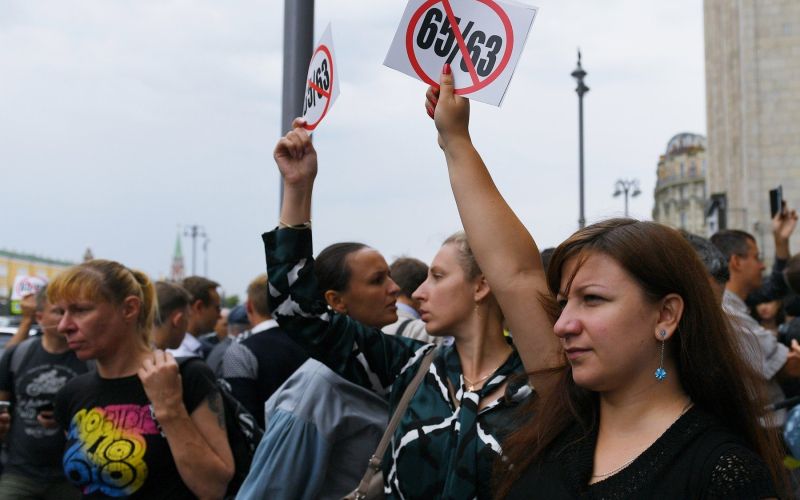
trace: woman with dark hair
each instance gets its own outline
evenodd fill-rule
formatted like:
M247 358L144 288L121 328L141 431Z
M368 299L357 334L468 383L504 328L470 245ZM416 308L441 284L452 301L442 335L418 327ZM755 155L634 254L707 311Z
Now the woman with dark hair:
M433 259L426 281L413 293L429 334L454 337L454 344L440 348L403 416L383 460L384 487L389 498L424 499L437 498L466 499L491 497L491 466L501 450L499 445L517 402L531 393L526 383L510 384L515 375L525 373L516 349L503 336L503 315L463 235L458 233L447 240ZM337 308L333 296L324 302L314 270L310 227L311 195L317 168L316 154L309 136L296 120L294 129L278 142L274 155L283 178L284 196L278 229L264 235L274 314L282 326L316 358L341 375L388 400L390 413L397 407L403 393L415 375L425 355L435 346L404 337L390 336L351 317L355 304Z
M154 286L145 274L109 260L92 260L63 271L48 287L48 299L64 311L57 328L80 360L95 360L96 371L72 378L57 395L55 405L56 419L67 433L63 462L65 475L88 499L113 497L161 499L222 498L234 471L234 464L225 429L222 399L213 382L213 376L204 363L187 363L179 368L171 355L151 347L150 337L156 305Z
M756 304L751 313L751 314L761 326L777 335L781 326L785 322L786 316L783 307L783 301L780 299L769 301Z
M239 492L239 499L261 498L311 500L339 500L354 489L379 441L388 420L385 400L368 389L348 381L315 359L307 359L265 403L265 432L254 457L250 472ZM345 242L332 244L321 251L315 261L314 272L325 302L331 310L378 329L397 319L395 303L399 288L389 276L389 268L381 253L361 243Z
M555 250L545 277L534 241L495 187L468 134L469 101L454 94L452 77L445 67L440 89L429 89L425 104L437 127L459 213L475 255L495 293L523 357L532 360L541 353L530 348L535 343L546 349L549 342L560 342L562 367L552 358L525 364L532 371L539 397L520 408L530 419L503 442L504 458L497 463L497 498L739 498L774 498L782 485L777 436L759 425L763 410L762 388L740 352L695 252L677 231L655 223L621 219L605 221L578 231Z

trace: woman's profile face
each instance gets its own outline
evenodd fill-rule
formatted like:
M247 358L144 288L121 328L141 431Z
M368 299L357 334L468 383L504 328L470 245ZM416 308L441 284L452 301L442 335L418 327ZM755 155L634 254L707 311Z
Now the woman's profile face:
M455 244L447 244L442 246L432 261L427 278L411 296L419 301L421 318L426 324L426 331L432 335L447 335L452 334L459 324L467 319L475 308L476 304L475 300L476 284L468 279L460 263L458 256L458 250Z
M591 253L581 264L578 255L569 259L563 264L561 283L557 298L561 309L561 314L554 326L554 331L560 339L571 367L576 385L595 391L607 391L619 389L648 377L654 381L654 373L660 362L660 344L656 336L657 325L659 317L659 307L645 296L644 290L621 266L615 259L600 253ZM568 283L574 273L574 279Z
M379 328L397 321L397 313L396 300L400 290L396 283L391 279L388 265L382 255L372 248L363 248L348 255L346 260L350 273L350 277L346 291L340 293L341 300L349 316L369 326Z
M123 344L119 341L121 336L127 334L127 328L122 320L121 309L105 301L95 301L87 299L78 300L61 300L56 303L62 310L63 314L58 325L58 331L65 336L70 349L74 351L77 357L82 360L95 359L111 353L119 346Z

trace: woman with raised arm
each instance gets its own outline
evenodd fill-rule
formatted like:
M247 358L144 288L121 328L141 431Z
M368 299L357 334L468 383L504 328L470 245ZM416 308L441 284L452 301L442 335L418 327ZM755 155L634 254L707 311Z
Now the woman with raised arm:
M512 411L519 401L530 395L519 356L503 335L503 320L501 312L461 233L446 240L431 264L428 278L413 295L421 304L421 314L430 335L452 335L455 344L439 348L424 379L407 408L382 463L387 498L423 499L438 498L454 499L491 498L491 466L501 451L499 443L511 423ZM274 155L283 178L284 195L279 228L264 235L274 314L281 326L314 356L342 376L387 398L392 413L427 352L435 347L409 338L386 335L348 316L343 309L328 307L315 275L311 241L311 196L318 160L310 138L297 120L294 129L278 142Z
M256 498L306 500L342 500L364 476L365 467L380 441L388 420L386 399L366 388L348 381L315 359L307 359L264 404L266 426L263 437L255 453L249 474L236 497L241 500L251 500ZM330 308L370 327L381 328L398 320L395 305L399 288L390 276L389 267L380 252L361 243L341 242L330 245L321 251L315 260L314 272L322 295Z
M453 93L453 78L445 66L439 89L428 89L426 107L436 124L449 171L452 188L470 245L502 308L527 369L541 372L537 380L538 398L520 408L532 417L503 442L504 457L497 464L497 498L768 498L777 496L782 485L777 438L758 424L764 408L759 384L740 353L695 253L677 231L654 223L615 218L580 230L555 249L545 278L534 241L500 195L468 134L469 101ZM561 342L563 369L553 369L553 356L541 356L541 351L551 352L553 341Z
M95 360L96 371L72 378L57 395L55 405L56 419L67 432L63 463L66 477L88 498L116 497L152 499L218 499L223 497L235 469L227 437L221 397L214 384L211 370L202 362L189 362L178 366L170 354L151 348L149 337L156 305L154 286L145 274L109 260L92 260L65 270L48 286L48 299L64 311L57 330L66 337L68 345L81 360Z

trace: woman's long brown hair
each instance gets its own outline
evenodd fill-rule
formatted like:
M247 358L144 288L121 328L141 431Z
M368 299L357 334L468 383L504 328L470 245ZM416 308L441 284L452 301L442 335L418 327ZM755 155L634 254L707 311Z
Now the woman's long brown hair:
M782 453L777 433L762 427L759 419L765 415L764 381L744 360L741 343L737 340L710 286L705 268L693 249L677 231L659 224L628 219L611 219L587 227L575 233L554 251L546 277L551 296L540 298L543 305L557 317L554 299L561 285L563 266L572 257L584 258L593 253L603 254L615 259L642 288L648 297L655 301L671 293L679 294L684 299L684 311L675 334L671 337L669 353L674 358L678 376L683 388L697 407L713 415L747 443L767 463L778 491L784 491L786 485L782 465ZM542 459L558 435L568 427L579 425L588 432L599 424L597 394L575 385L570 369L567 367L554 373L533 374L539 396L519 409L529 416L528 422L517 429L503 443L504 457L495 467L496 498L504 498L525 470Z

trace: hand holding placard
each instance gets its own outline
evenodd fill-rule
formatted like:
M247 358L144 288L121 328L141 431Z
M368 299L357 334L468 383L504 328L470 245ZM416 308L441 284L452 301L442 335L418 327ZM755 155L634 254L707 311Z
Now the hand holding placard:
M329 24L315 49L310 62L307 77L302 116L306 121L304 128L310 131L315 129L327 114L339 94L339 84L338 67L336 66L331 28Z
M494 105L500 105L522 51L526 38L537 12L536 8L510 1L478 0L410 0L388 53L384 64L437 87L438 74L444 63L451 64L457 94Z

